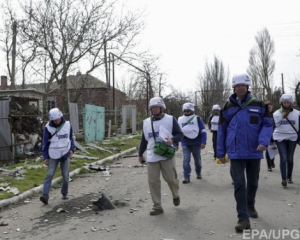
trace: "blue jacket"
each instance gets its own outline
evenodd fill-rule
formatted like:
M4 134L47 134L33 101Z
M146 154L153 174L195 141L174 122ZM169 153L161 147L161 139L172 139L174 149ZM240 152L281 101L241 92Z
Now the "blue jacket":
M259 144L267 147L269 145L273 129L273 122L266 105L260 100L256 99L247 106L235 114L240 107L236 98L236 93L230 96L229 100L221 111L220 115L217 140L217 158L223 157L228 154L229 159L263 159L263 152L256 150ZM242 105L248 101L251 97L251 93L249 90L246 98Z
M51 135L46 127L44 127L43 133L42 150L42 154L44 159L50 159L49 152L48 154L49 146L50 144L49 139L51 136ZM70 149L74 154L75 150L75 146L73 137L73 133L72 126L70 128L70 137L71 145ZM54 127L58 127L60 126L56 126L52 120L49 123L50 126ZM65 123L66 122L65 118L62 117L61 120L61 124ZM69 152L62 157L65 159L67 159L69 156Z

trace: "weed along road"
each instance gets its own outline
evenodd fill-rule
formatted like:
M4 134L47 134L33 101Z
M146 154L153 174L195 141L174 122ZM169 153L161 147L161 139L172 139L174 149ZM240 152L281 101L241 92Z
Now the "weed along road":
M234 228L237 221L233 188L229 171L229 164L219 165L214 162L211 139L211 135L208 131L208 143L202 153L202 179L196 179L193 162L191 162L192 170L191 182L187 184L182 184L182 154L181 149L176 154L176 160L177 170L180 175L180 189L181 205L174 207L172 196L166 183L162 180L162 205L164 209L164 213L154 216L149 215L152 205L147 179L147 167L139 164L137 156L117 159L109 170L110 174L95 170L91 173L82 173L73 178L69 186L69 199L61 200L60 185L50 190L49 205L43 205L39 200L39 194L15 204L2 207L0 214L0 221L4 224L0 228L0 239L90 239L123 240L131 239L136 240L187 240L206 239L211 240L234 239L274 239L279 234L281 239L298 239L296 234L300 232L300 205L300 163L297 159L300 155L300 146L296 148L293 184L289 184L287 188L282 187L279 167L279 156L277 155L275 161L276 166L271 173L267 171L266 160L262 160L256 207L259 217L251 220L252 231L241 234L236 234ZM93 204L103 195L117 208L110 210L101 210Z

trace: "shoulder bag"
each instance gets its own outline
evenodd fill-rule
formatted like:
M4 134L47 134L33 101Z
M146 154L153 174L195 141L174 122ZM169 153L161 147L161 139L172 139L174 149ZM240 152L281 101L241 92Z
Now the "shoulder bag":
M170 159L174 157L175 152L175 148L171 146L167 145L163 142L156 142L156 135L154 131L153 124L153 117L151 117L151 123L152 131L155 143L154 148L154 153L160 156L167 157L165 158Z
M300 144L300 131L297 132L296 128L294 126L286 116L286 118L287 120L292 127L295 131L297 134L297 140L296 141L299 146Z

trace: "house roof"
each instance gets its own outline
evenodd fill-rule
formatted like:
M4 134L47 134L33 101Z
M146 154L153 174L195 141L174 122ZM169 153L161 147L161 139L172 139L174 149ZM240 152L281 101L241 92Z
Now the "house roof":
M107 88L107 84L104 82L91 75L87 74L80 74L80 72L76 74L78 75L71 75L67 76L67 89L89 88ZM58 86L57 82L54 82L51 87L52 90L52 88L54 89L58 87Z
M83 74L77 73L77 75L71 75L67 76L67 89L71 89L94 88L107 88L107 87L106 83L89 74ZM28 88L33 88L37 90L45 92L46 87L47 83L34 83L32 84L26 84L25 87ZM53 82L50 87L50 91L54 91L54 90L58 89L58 84L57 82Z
M38 91L34 89L15 89L13 90L1 90L0 93L0 99L4 97L17 97L21 98L36 99L42 99L44 94L43 92Z

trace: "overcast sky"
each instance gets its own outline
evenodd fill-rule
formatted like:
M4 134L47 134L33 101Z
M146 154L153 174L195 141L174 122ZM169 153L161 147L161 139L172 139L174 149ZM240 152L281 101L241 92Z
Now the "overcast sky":
M203 73L205 62L211 62L215 54L223 62L225 67L229 67L231 76L235 74L246 72L248 65L249 52L255 44L255 35L264 28L267 28L275 44L275 53L276 69L274 75L274 85L281 85L281 73L283 73L286 89L289 82L296 78L300 79L300 57L296 57L300 52L300 0L294 0L183 0L123 0L129 8L133 9L146 7L146 27L143 37L142 45L150 47L152 53L161 56L161 69L168 73L167 81L179 89L195 91L197 75Z
M249 52L255 44L255 35L265 27L269 30L275 44L275 53L276 69L274 75L274 85L281 86L281 73L284 73L285 89L287 89L289 83L297 77L300 81L300 57L296 57L300 54L300 0L173 0L118 0L125 4L126 8L133 11L137 9L145 9L146 28L140 37L141 49L149 49L153 55L160 56L160 69L167 74L166 81L178 89L185 91L198 91L196 81L199 73L203 74L205 62L211 63L214 55L223 61L225 68L229 68L231 77L235 74L246 72L248 65ZM3 53L1 53L1 76L4 71Z

